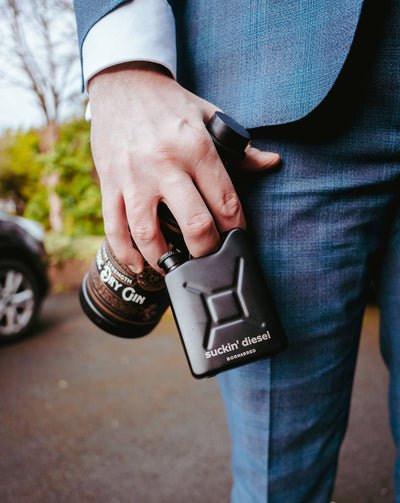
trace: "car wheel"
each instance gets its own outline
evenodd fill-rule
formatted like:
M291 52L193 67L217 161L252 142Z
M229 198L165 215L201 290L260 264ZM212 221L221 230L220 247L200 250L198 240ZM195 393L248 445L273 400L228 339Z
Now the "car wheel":
M0 259L0 342L14 340L27 334L31 331L37 319L41 302L41 298L38 280L28 267L19 260L11 259Z

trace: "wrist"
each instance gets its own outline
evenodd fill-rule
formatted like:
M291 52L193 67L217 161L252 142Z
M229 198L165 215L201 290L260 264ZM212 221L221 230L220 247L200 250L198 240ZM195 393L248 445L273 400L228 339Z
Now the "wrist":
M130 62L127 62L114 65L102 70L97 73L88 81L87 86L89 97L95 86L96 81L98 83L106 81L107 83L111 79L114 81L116 77L118 78L127 77L131 79L136 76L139 79L148 74L164 76L173 79L173 76L169 70L164 66L160 64L147 61L134 61Z

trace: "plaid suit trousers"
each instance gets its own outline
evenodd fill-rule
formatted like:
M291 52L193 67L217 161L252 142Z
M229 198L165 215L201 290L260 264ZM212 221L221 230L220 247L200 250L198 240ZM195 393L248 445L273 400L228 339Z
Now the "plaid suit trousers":
M351 52L335 86L321 105L304 119L291 124L253 130L254 146L281 153L282 163L280 169L246 181L247 187L242 186L248 222L254 233L260 259L289 340L289 350L267 361L262 361L221 374L218 378L225 404L233 443L232 464L234 479L231 503L329 503L335 478L338 453L346 429L360 330L370 282L375 280L381 316L380 334L382 354L390 373L389 403L392 431L398 448L400 443L400 33L400 0L389 0L383 3L366 2ZM395 466L396 503L400 503L400 459Z

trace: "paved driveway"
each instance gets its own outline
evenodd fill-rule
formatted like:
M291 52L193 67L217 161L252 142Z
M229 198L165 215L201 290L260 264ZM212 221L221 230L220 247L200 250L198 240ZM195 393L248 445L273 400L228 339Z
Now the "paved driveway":
M124 340L102 333L81 314L76 292L50 296L44 307L41 324L36 335L18 343L0 348L0 503L228 503L231 482L229 463L230 448L224 415L215 379L195 381L189 373L171 316L167 316L151 335L139 340ZM386 405L387 374L378 356L377 343L377 313L372 309L368 312L358 370L349 432L343 449L335 498L336 503L394 503L391 477L394 451L388 428Z

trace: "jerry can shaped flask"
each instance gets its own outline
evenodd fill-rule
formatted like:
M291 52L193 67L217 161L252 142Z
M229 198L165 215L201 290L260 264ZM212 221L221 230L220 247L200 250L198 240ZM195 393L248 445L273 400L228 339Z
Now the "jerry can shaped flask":
M180 263L179 254L174 256L174 252L167 253L158 262L167 272L165 280L173 312L192 375L197 378L209 377L223 371L261 359L270 357L284 350L287 346L287 340L281 323L271 298L262 272L249 242L246 231L239 229L233 229L227 235L220 249L214 254L190 260Z

